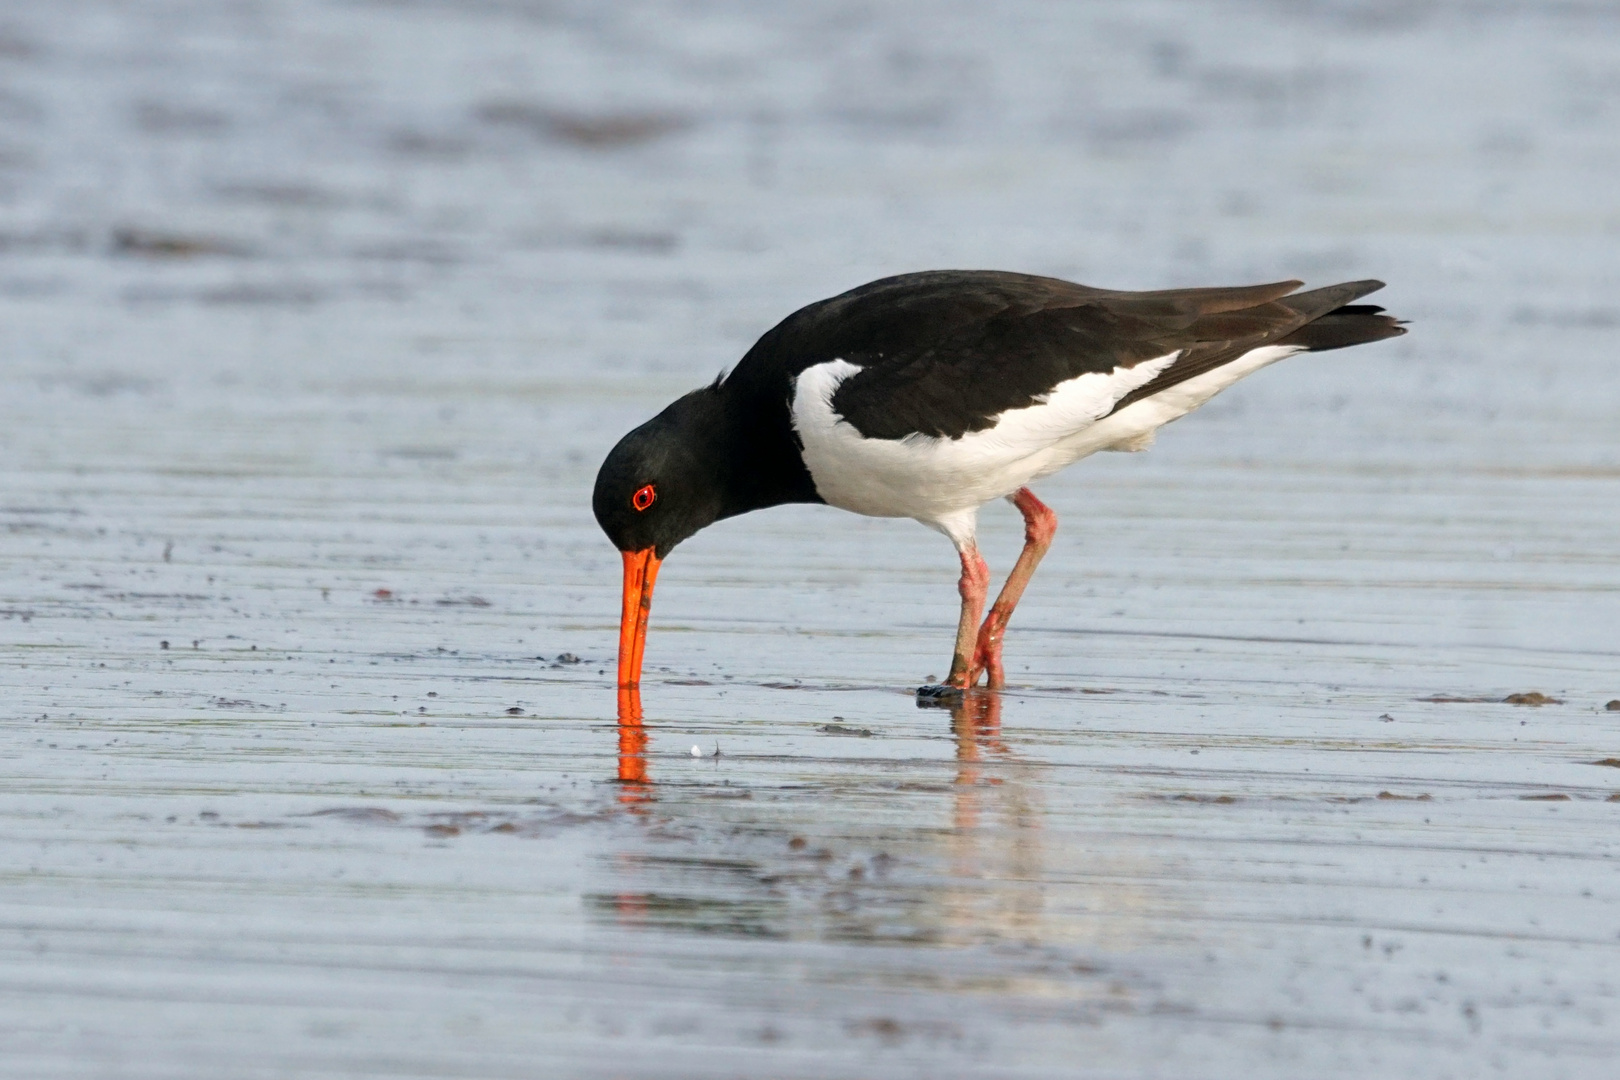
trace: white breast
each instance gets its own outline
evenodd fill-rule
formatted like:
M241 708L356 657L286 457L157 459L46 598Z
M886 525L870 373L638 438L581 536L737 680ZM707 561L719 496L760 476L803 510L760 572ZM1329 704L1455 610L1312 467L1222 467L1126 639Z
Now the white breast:
M902 439L867 439L834 411L830 400L841 382L862 369L841 359L812 366L798 376L792 405L793 421L804 448L804 459L821 497L832 505L871 516L906 516L933 523L958 511L978 507L1076 459L1053 452L1108 413L1120 397L1150 380L1175 358L1172 354L1108 373L1091 373L1060 383L1037 404L1000 413L989 428L953 439L915 434Z
M989 428L953 439L915 434L901 439L868 439L835 412L830 401L839 384L862 369L840 358L806 368L797 378L792 405L793 423L803 445L803 458L821 497L829 504L868 516L912 517L952 535L968 529L976 508L1102 449L1145 449L1157 428L1191 411L1240 378L1301 349L1292 345L1257 348L1227 364L1108 415L1116 402L1160 373L1179 356L1177 352L1105 373L1087 373L1059 384L1038 403L1000 413Z

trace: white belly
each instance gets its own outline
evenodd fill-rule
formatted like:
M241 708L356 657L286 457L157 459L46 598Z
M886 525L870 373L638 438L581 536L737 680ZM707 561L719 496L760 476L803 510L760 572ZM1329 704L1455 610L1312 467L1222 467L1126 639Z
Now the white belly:
M862 369L840 358L813 366L798 375L792 405L793 423L803 445L803 457L819 494L828 504L870 516L912 517L954 535L953 523L978 507L1102 449L1145 449L1157 428L1191 411L1240 378L1301 349L1292 345L1257 348L1227 364L1108 415L1116 402L1157 375L1179 355L1175 353L1107 373L1089 373L1059 384L1037 404L1000 413L991 427L953 439L915 434L902 439L867 439L834 412L830 401L839 384Z

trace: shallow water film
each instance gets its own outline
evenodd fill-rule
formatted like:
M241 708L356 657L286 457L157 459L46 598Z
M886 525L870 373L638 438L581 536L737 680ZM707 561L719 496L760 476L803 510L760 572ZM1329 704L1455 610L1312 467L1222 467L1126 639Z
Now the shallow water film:
M1620 697L1620 10L1606 3L601 3L564 0L68 0L0 5L0 1066L3 1077L1611 1077L1620 1049ZM662 568L640 700L614 693L620 562L589 513L595 467L620 434L730 363L792 308L885 274L941 266L1016 268L1120 288L1379 277L1408 337L1278 364L1168 430L1148 454L1103 454L1039 485L1062 525L1007 635L1009 691L923 709L913 693L949 665L958 563L946 540L914 524L796 506L725 521L684 544ZM983 514L982 549L1003 574L1021 542L1017 513L998 503Z

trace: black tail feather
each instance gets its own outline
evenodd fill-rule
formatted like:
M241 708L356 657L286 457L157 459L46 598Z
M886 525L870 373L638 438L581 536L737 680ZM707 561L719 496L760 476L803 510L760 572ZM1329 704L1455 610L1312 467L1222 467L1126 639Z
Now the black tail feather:
M1280 298L1273 303L1293 310L1304 324L1270 341L1256 334L1246 340L1202 343L1184 351L1176 361L1144 385L1123 396L1113 407L1114 412L1229 362L1260 346L1299 346L1310 351L1323 351L1381 340L1407 333L1400 321L1383 313L1384 309L1376 305L1348 303L1383 287L1383 283L1372 279L1345 283Z
M1356 345L1398 336L1407 333L1400 321L1383 313L1384 308L1374 305L1350 304L1331 310L1273 343L1279 345L1299 345L1311 351L1323 351Z

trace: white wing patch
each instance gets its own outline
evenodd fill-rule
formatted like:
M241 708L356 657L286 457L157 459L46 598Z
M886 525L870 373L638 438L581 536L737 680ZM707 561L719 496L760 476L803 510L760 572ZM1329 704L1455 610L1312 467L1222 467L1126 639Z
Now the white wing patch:
M1259 369L1305 350L1303 346L1263 346L1243 354L1234 360L1133 403L1093 425L1072 440L1072 448L1078 451L1070 462L1100 450L1141 450L1151 446L1158 428L1195 410L1222 390Z
M803 457L820 494L829 504L871 516L913 517L953 534L959 530L945 528L945 520L1016 490L1036 476L1045 475L1077 459L1062 448L1108 413L1120 398L1154 378L1180 354L1174 353L1106 373L1088 373L1058 384L1037 403L998 414L989 428L953 439L914 434L899 440L866 438L833 410L831 399L839 384L862 369L840 358L813 366L798 375L792 406L793 422L804 448Z
M1221 390L1262 367L1303 350L1298 346L1267 346L1253 350L1224 365L1109 414L1115 403L1162 372L1181 354L1174 353L1106 373L1087 373L1059 384L1037 403L998 414L989 428L954 439L916 435L897 440L867 438L834 411L830 400L841 382L862 369L840 358L807 368L797 378L791 407L793 423L803 445L803 458L821 497L831 505L871 516L912 517L951 536L958 544L972 537L977 507L1101 450L1141 450L1151 444L1157 429L1202 405Z

